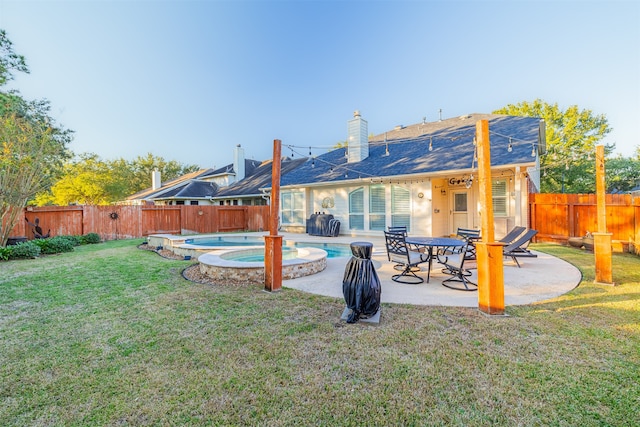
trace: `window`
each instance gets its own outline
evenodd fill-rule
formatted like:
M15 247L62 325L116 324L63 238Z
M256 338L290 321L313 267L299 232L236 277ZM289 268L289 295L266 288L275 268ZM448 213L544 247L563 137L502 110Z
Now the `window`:
M508 205L508 184L506 180L492 180L493 212L495 216L508 216L509 212Z
M386 225L386 216L385 193L385 188L381 185L374 186L370 186L369 211L369 230L384 230Z
M349 228L352 230L364 230L364 188L359 188L349 193Z
M282 224L304 224L304 193L300 191L288 191L281 194L281 206Z
M199 205L199 201L195 200L197 201L190 201L190 205Z
M178 205L184 205L185 203L183 200L179 200L175 202L177 206Z
M392 192L391 196L392 198L391 205L392 212L391 225L395 227L400 226L405 226L409 232L411 219L410 212L410 192L408 189L398 186L392 186Z

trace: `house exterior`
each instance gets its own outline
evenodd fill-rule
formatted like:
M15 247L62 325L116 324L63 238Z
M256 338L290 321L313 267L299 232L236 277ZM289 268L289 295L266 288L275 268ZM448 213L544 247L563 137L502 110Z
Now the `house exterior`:
M255 206L268 204L268 197L260 189L271 184L272 159L261 162L246 159L242 148L239 144L234 151L234 162L221 168L213 169L203 169L163 183L159 172L154 172L152 178L152 187L129 196L122 204L134 205L139 204L168 205L234 205ZM286 172L303 163L307 159L295 159L283 158L281 164L282 171Z
M433 122L424 122L409 126L399 126L383 134L367 137L367 121L356 111L353 119L348 122L348 146L309 159L303 164L281 176L281 226L284 231L305 232L305 219L317 212L332 214L341 222L340 234L363 235L378 235L389 226L406 226L413 235L439 236L454 234L458 227L480 228L480 218L477 164L474 140L477 120L489 120L493 206L496 237L504 235L515 225L528 225L528 194L539 190L539 157L546 149L544 122L537 118L484 114L474 114Z

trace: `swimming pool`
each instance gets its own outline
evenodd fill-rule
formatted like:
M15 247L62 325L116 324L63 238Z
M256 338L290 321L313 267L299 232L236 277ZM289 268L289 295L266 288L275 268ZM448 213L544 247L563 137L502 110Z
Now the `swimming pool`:
M264 247L264 237L246 236L207 236L209 237L185 239L185 244L214 250L222 248L243 247ZM283 241L283 260L287 252L295 252L294 249L305 247L321 249L327 252L327 258L349 257L352 255L350 245L346 244L317 242ZM255 261L263 261L263 257L249 260L241 260L246 262ZM296 257L293 253L292 257Z

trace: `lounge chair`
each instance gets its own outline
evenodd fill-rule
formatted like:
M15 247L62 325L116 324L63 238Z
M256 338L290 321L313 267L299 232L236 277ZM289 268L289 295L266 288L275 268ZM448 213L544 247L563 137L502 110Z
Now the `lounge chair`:
M511 243L518 237L526 230L526 227L519 226L515 226L513 229L502 238L497 241L507 245Z
M429 261L429 257L428 253L411 250L405 240L405 236L401 233L385 232L386 247L389 260L402 268L402 272L392 276L392 280L400 283L415 284L423 283L424 279L418 276L415 271L419 270L419 264L424 263Z
M519 268L521 267L519 262L517 258L522 257L534 258L538 256L529 250L528 251L528 246L532 239L538 232L538 230L528 229L519 237L514 241L503 248L503 255L506 257L511 257L516 263Z

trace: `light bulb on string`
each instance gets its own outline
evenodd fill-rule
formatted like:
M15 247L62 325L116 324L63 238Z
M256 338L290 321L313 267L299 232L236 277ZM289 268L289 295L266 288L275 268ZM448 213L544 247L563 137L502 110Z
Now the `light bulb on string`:
M433 151L432 137L430 137L430 140L428 149L430 152Z
M512 152L513 148L512 143L512 139L510 136L509 141L509 142L507 150L508 152Z
M536 157L536 152L535 145L532 145L531 157Z

